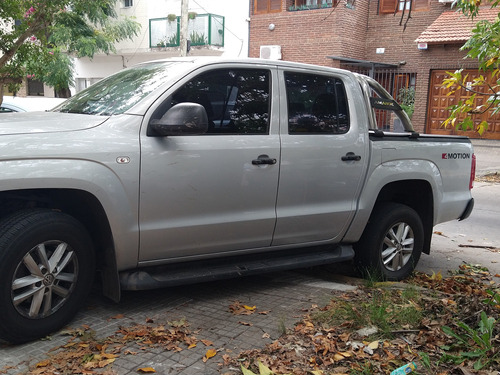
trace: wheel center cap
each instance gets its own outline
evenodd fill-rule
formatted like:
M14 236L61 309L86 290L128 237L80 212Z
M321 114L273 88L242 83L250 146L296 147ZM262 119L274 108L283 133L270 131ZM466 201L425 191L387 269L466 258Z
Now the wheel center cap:
M53 275L52 274L48 274L44 276L43 283L46 286L52 285L53 284L55 279Z

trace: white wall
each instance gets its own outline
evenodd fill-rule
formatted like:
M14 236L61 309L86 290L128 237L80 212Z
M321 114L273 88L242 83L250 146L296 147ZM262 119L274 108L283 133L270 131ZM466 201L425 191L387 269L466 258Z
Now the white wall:
M141 23L142 27L139 35L132 40L123 41L116 45L117 53L110 55L96 55L92 60L85 58L75 60L75 80L102 78L122 69L136 64L140 62L169 57L179 56L179 49L171 48L161 51L149 48L149 19L165 17L172 13L180 16L181 0L134 0L132 7L124 8L121 0L117 4L117 11L119 15L134 17L135 21ZM249 0L189 0L189 11L201 14L211 13L225 17L224 48L205 48L192 50L191 55L222 55L228 57L248 57L249 25L247 20L249 16Z

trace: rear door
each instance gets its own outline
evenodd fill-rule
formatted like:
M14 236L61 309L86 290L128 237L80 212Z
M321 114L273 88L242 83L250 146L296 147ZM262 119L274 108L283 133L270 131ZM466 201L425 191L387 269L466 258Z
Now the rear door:
M364 174L368 164L367 131L360 134L358 120L367 116L357 116L354 101L347 98L354 82L341 75L336 76L321 72L316 73L290 70L279 71L282 84L286 89L286 95L282 96L281 107L286 109L282 116L281 140L282 144L280 179L277 206L277 223L273 241L273 245L339 240L354 214ZM367 124L363 124L362 129L367 128Z
M223 66L218 65L204 68L181 81L173 90L150 118L159 119L169 107L181 102L195 102L205 106L209 120L208 134L163 137L143 134L141 140L142 153L141 170L140 215L141 240L140 261L156 261L176 257L188 257L270 246L276 219L275 209L277 192L280 150L278 123L279 96L274 81L277 75L276 69L266 68L257 68L253 65Z

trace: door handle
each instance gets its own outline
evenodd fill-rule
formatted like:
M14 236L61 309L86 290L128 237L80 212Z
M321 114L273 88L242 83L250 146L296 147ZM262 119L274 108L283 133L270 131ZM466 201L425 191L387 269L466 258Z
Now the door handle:
M256 159L252 160L252 164L255 165L273 165L277 163L277 161L275 158L271 158L267 155L261 155Z
M346 155L341 157L341 160L344 161L357 161L361 160L361 156L359 155L354 154L353 152L348 152Z

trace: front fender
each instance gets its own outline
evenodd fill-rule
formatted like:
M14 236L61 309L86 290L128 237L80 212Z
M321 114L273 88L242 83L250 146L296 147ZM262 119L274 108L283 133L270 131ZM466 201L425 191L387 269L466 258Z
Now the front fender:
M0 169L2 173L1 187L3 191L18 191L28 189L52 189L68 189L84 191L92 195L99 201L106 213L113 236L117 265L118 269L132 268L137 265L139 233L138 228L138 179L139 161L136 157L137 161L122 165L117 164L114 170L105 164L94 161L78 159L64 160L60 159L12 160L0 162Z

